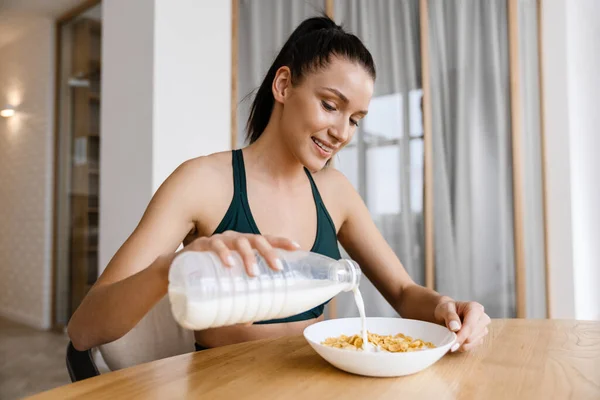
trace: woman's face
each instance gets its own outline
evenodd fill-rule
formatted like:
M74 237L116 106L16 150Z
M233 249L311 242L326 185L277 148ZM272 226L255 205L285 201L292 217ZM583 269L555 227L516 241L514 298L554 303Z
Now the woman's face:
M283 105L281 118L278 122L279 130L286 144L299 161L311 171L317 171L323 168L329 160L352 139L358 125L365 116L373 93L373 79L361 65L336 57L332 57L328 66L305 75L301 81L295 85L290 84L288 68L280 69L274 81L273 88L276 101ZM287 70L288 74L282 73L282 70Z

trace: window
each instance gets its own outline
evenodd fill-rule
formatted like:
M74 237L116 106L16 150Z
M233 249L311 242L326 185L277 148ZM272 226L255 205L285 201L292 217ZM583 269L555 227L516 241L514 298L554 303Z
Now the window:
M373 215L398 214L402 213L402 197L408 195L408 203L412 213L421 213L423 209L423 164L424 153L422 115L421 109L422 89L408 91L408 104L404 106L402 93L379 96L372 99L368 115L348 146L340 152L336 165L348 178L359 192ZM405 114L409 115L406 122L404 117ZM408 135L403 134L408 130Z

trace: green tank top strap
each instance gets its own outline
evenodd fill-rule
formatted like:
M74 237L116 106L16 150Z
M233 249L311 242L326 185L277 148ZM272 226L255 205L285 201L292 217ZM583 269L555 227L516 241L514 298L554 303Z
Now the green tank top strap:
M304 168L305 172L308 177L310 183L313 196L314 199L316 204L319 205L323 204L323 202L313 177L309 170L306 168Z
M312 251L322 254L335 259L341 258L341 255L339 251L337 239L337 231L334 223L321 197L320 193L312 175L309 170L305 168L305 171L309 179L311 185L313 196L317 210L317 236Z
M246 190L246 179L242 150L232 150L233 188L233 196L229 207L225 215L216 229L212 234L218 234L230 230L242 233L248 233L259 234L258 230L254 222L249 209Z
M232 161L234 184L234 195L243 196L246 191L246 180L244 162L243 157L240 149L232 151Z

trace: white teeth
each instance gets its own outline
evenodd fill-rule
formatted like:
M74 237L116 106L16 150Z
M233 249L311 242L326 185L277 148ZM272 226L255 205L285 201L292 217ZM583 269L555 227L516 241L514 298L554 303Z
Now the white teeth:
M328 147L323 143L317 139L315 138L313 138L314 141L320 148L329 153L333 151L334 150Z

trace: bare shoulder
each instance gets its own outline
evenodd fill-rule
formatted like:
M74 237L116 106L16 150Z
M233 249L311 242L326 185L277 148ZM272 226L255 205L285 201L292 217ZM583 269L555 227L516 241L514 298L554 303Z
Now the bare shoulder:
M195 158L186 161L179 165L160 187L156 195L176 202L188 210L194 220L202 224L205 219L212 214L222 212L221 208L228 206L233 193L231 151L225 151Z
M342 172L332 167L327 167L313 174L314 179L323 200L337 227L339 228L346 218L349 211L353 208L353 204L357 201L361 201L360 197L352 184Z
M231 152L226 151L198 157L185 161L173 172L172 176L176 176L183 180L207 179L212 180L212 179L217 180L221 178L231 171Z
M351 192L355 192L353 187L350 182L342 172L332 167L326 167L321 170L313 174L314 179L320 191L331 191L336 192L340 190L344 191L344 193Z

